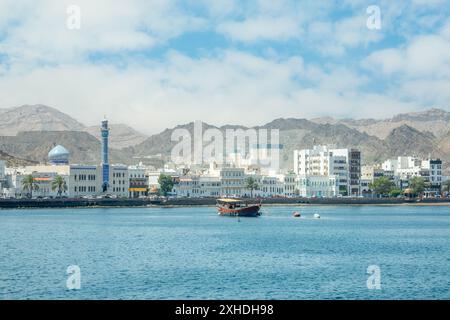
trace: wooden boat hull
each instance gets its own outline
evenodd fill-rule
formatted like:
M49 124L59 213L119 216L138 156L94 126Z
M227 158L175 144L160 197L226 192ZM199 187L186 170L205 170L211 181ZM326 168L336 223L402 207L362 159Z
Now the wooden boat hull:
M246 207L240 208L228 208L220 206L218 207L218 211L219 215L226 216L231 216L252 217L256 217L260 215L260 210L261 206L259 204L257 205L251 205Z

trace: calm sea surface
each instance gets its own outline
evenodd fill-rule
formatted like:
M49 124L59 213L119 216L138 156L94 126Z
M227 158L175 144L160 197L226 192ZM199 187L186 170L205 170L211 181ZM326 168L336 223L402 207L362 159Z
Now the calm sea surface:
M264 207L262 216L258 218L234 218L217 216L215 208L125 208L103 209L0 210L0 299L441 299L450 299L450 206L334 206L280 207ZM66 286L68 265L78 265L81 270L81 290L68 290ZM367 285L367 267L375 264L381 268L381 290L368 290ZM296 210L302 211L303 218L293 218L291 213ZM321 219L312 219L315 212L321 215Z

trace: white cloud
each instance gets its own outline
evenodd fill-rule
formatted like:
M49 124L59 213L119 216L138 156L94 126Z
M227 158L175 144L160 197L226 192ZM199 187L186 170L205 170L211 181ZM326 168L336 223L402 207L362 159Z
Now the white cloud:
M409 25L413 18L407 5L381 0L383 24L381 32L366 29L366 3L361 0L345 1L342 8L351 12L344 15L331 15L335 4L331 1L313 1L309 2L257 0L249 2L220 0L214 1L141 0L114 3L104 0L94 1L78 0L82 13L82 29L70 32L66 27L66 9L72 0L31 2L0 0L0 54L0 106L5 107L24 104L41 103L54 106L88 124L96 124L105 113L114 122L124 122L146 133L154 133L168 127L198 119L215 124L236 123L255 125L280 117L313 117L325 115L344 117L379 117L419 109L434 103L441 103L441 107L448 108L448 93L450 22L437 32L413 36L407 31L403 44L375 52L363 61L373 78L386 82L386 91L370 90L374 80L361 71L360 56L375 43L379 44L399 21L399 12L405 12L401 25ZM220 46L191 54L189 44L184 42L177 51L166 45L179 36L193 30L220 33L235 41L227 41L227 48ZM421 16L421 25L433 26L442 20L439 15ZM96 62L88 57L95 54L108 55ZM201 9L185 9L188 4ZM154 49L160 49L157 56L152 55Z
M302 31L298 23L295 19L280 17L259 16L259 17L247 19L239 22L234 21L232 22L226 22L218 26L217 31L237 41L250 42L265 40L285 41L294 38L299 38L302 32Z
M319 54L326 56L340 56L346 53L347 49L355 48L360 46L365 47L372 43L380 41L383 37L383 33L379 31L369 30L366 25L366 21L367 17L363 14L359 14L348 18L344 18L336 21L318 21L310 23L306 32L308 44L316 49Z
M124 122L146 133L154 133L168 127L198 119L215 124L232 123L250 125L257 125L279 117L311 117L323 114L338 116L348 116L350 111L355 116L377 116L380 107L389 114L406 109L404 104L393 99L360 93L357 89L366 80L340 66L326 72L317 67L305 66L301 58L275 59L266 59L238 51L226 51L217 56L194 59L176 52L169 53L166 64L136 64L122 70L109 66L93 66L87 64L75 67L69 66L43 68L24 75L11 75L7 78L0 78L0 106L10 106L24 104L30 101L52 105L89 124L94 124L105 114L114 122ZM308 85L299 85L297 78L312 82ZM8 92L16 92L20 86L21 95L9 95Z
M426 35L414 38L407 47L395 49L394 48L381 50L373 53L366 59L365 64L368 68L375 70L379 68L386 74L400 73L415 77L421 76L438 77L446 77L450 76L450 41L440 36L434 35Z
M187 15L178 8L175 1L155 0L146 1L142 0L119 1L111 5L111 1L103 0L94 1L82 0L75 1L81 10L81 30L69 30L66 26L66 21L69 16L66 10L74 2L70 0L56 1L25 2L19 6L13 1L2 0L2 9L8 13L3 13L5 37L0 44L0 53L6 54L14 61L25 63L74 63L85 59L87 54L102 52L112 53L113 52L148 49L169 39L188 31L197 29L203 25L204 21L198 17Z

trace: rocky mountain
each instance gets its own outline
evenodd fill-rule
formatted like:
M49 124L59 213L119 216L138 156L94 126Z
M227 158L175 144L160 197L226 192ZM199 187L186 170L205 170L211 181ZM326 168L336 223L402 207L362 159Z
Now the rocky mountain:
M416 155L422 157L428 157L432 155L434 157L443 157L444 153L439 148L438 140L431 132L421 132L407 125L403 125L395 129L394 128L385 140L384 139L388 154L402 156L411 155L412 151Z
M22 105L24 106L4 109L0 109L0 136L13 136L22 131L81 131L85 126L69 116L61 112L54 108L42 105Z
M423 157L441 157L448 165L450 161L450 143L445 139L440 139L430 132L422 132L407 125L402 125L392 130L385 140L342 124L322 124L304 119L277 119L255 129L280 129L280 143L284 145L281 157L281 166L285 168L292 167L293 150L312 147L320 144L343 148L356 148L361 150L363 163L372 163L379 162L402 155L415 155ZM126 149L127 153L140 157L147 157L153 155L161 155L169 160L171 150L176 143L171 141L172 132L176 129L187 129L193 137L194 123L189 123L172 129L167 129L160 133L152 136L136 146ZM203 130L214 128L220 130L225 138L225 130L231 126L216 127L203 123ZM249 129L246 127L238 126L239 129Z
M68 115L54 108L43 105L24 105L18 107L8 108L4 109L0 108L0 136L14 136L23 131L84 131L100 139L100 131L98 126L86 126ZM122 124L110 124L111 129L110 140L110 144L112 148L119 149L131 146L138 144L147 138L144 134L140 133L126 125Z
M0 150L0 160L2 160L6 161L7 168L8 167L18 167L23 166L34 165L38 163L39 162L27 159L18 158L4 152Z
M42 131L38 132L26 131L18 133L16 136L4 136L0 137L0 150L13 156L32 160L40 162L46 162L48 153L55 145L60 144L66 147L71 153L70 159L71 163L99 164L101 160L101 143L93 136L85 132L73 131ZM118 163L123 163L130 158L120 150L112 149L110 151L111 161Z
M441 152L447 155L448 154L450 154L450 130L447 134L440 138L440 139L438 143L438 147Z
M254 129L280 129L280 142L283 146L283 150L281 156L281 164L284 168L292 166L292 162L293 150L297 149L314 147L314 145L321 144L333 145L339 147L360 148L363 152L366 161L371 162L380 160L385 152L380 152L380 150L386 150L381 140L377 138L347 127L343 125L318 124L304 119L278 119ZM161 133L150 137L140 144L126 150L128 153L142 157L159 154L168 158L173 147L178 142L171 142L171 136L174 129L187 129L193 137L193 132L194 124L190 123L171 129L166 129ZM203 130L210 128L214 128L220 130L225 138L226 135L225 130L230 128L230 126L217 127L203 123ZM231 129L241 129L245 130L250 128L239 126Z
M113 148L120 149L136 145L144 141L148 137L143 134L124 124L110 124L110 144ZM95 137L100 141L100 131L99 126L91 126L83 129L83 131L87 132Z
M440 109L434 108L425 111L400 114L388 119L383 119L379 120L375 119L335 119L330 117L318 118L311 120L314 122L322 124L328 123L331 124L342 124L373 136L384 139L391 133L393 129L406 125L419 131L429 131L439 138L447 134L450 129L450 112Z
M373 163L401 155L410 155L440 157L449 167L450 161L450 112L438 109L431 109L423 112L401 114L386 120L366 119L346 119L320 118L311 120L290 118L284 119L276 119L254 129L278 129L280 133L280 143L284 146L281 156L281 166L287 168L292 167L293 149L310 148L314 145L324 144L342 148L356 148L361 149L364 163ZM43 106L24 106L13 109L0 109L0 133L11 129L10 123L19 122L19 129L30 129L25 132L20 132L13 136L9 134L0 137L0 149L14 157L44 161L53 144L63 144L72 154L72 163L100 163L99 127L87 127L55 109ZM176 142L171 141L172 132L176 129L185 129L193 135L194 124L193 122L166 129L160 133L147 137L125 125L111 123L111 157L113 162L134 163L141 161L150 164L160 165L165 161L169 160L171 151ZM243 126L229 125L217 127L204 123L203 130L214 128L220 130L224 136L227 129L249 129ZM48 131L61 126L65 126L62 130ZM31 117L24 114L31 109Z

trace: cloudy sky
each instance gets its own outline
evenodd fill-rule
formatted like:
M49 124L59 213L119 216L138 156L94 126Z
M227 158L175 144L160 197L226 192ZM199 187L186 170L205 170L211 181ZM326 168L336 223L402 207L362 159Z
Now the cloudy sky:
M25 104L44 104L55 107L86 124L96 124L105 113L112 122L128 124L145 133L154 133L168 127L198 119L217 125L228 123L251 125L262 124L278 117L385 117L401 112L417 111L432 107L439 107L450 111L450 0L372 1L346 0L342 1L236 0L132 0L126 1L0 0L0 107L10 107ZM368 5L378 5L381 15L381 29L368 29ZM74 28L74 13L69 5L77 5L80 10L80 29Z

